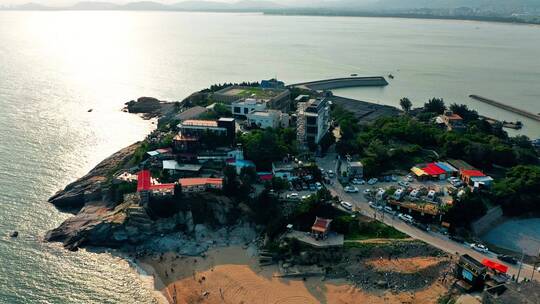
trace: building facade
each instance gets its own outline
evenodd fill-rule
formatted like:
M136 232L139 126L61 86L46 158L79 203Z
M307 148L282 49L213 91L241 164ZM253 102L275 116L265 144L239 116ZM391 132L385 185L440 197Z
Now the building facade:
M330 126L329 122L330 118L330 107L326 99L322 98L312 99L305 103L300 103L298 106L297 117L298 115L297 126L297 131L299 134L299 138L305 143L313 143L318 144L328 131Z
M288 127L290 118L288 114L282 112L277 110L263 110L261 111L253 111L247 115L247 123L249 127L269 128Z
M267 105L266 101L259 99L249 98L245 98L247 99L242 99L235 101L231 103L231 111L234 116L238 118L245 118L251 113L257 111L263 111L267 109Z

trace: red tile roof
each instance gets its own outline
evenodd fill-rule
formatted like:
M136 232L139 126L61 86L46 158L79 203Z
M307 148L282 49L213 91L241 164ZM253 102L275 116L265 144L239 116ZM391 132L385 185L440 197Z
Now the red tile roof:
M316 217L316 219L311 229L319 232L325 232L327 231L332 220L323 218Z

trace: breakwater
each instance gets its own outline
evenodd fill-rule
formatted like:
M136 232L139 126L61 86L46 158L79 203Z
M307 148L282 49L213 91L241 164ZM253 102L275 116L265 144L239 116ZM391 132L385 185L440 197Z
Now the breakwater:
M480 101L493 106L512 112L526 117L537 121L540 121L540 115L508 105L500 102L477 95L471 94L473 95L469 95L469 97L475 100Z
M351 77L328 79L320 80L300 83L289 85L289 87L300 87L309 89L314 90L328 90L349 87L376 86L385 86L389 84L384 77L380 76L376 76L374 77Z

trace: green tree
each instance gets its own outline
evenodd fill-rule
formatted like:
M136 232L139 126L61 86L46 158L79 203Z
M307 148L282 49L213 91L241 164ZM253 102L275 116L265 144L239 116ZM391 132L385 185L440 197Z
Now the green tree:
M407 113L411 110L412 106L412 103L409 98L405 97L404 97L400 99L400 105L404 112L405 111Z
M505 214L513 216L531 213L540 214L540 166L528 165L520 165L509 170L505 178L495 182L493 189L495 197L495 202L499 202Z
M441 98L433 98L428 101L428 102L424 104L424 112L428 112L440 114L443 114L446 109L446 107L443 99Z

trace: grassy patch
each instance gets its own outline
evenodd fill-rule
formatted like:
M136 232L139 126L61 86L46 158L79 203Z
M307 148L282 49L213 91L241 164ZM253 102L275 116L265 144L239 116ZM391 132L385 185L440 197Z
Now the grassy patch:
M400 239L408 238L409 236L399 231L392 227L376 221L369 222L364 222L359 224L357 229L352 229L349 233L345 235L345 240L363 240L377 238Z

